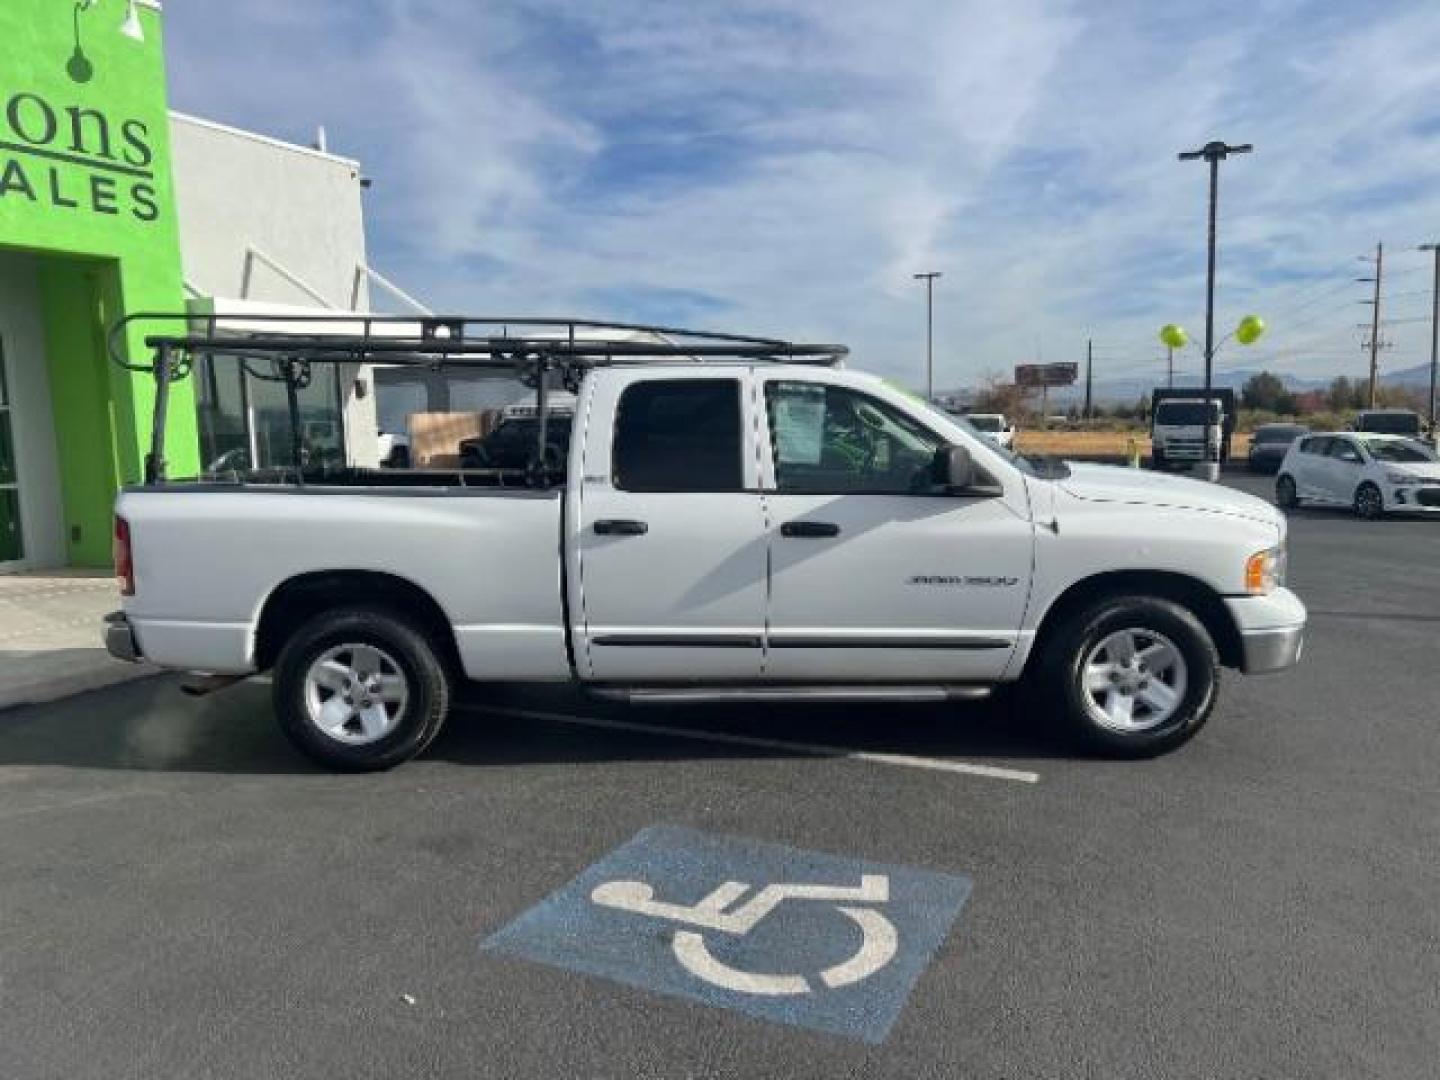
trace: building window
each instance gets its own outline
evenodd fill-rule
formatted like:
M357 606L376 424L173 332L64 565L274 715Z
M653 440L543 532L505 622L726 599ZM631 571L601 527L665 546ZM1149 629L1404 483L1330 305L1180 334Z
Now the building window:
M294 437L285 382L278 377L279 365L268 361L206 356L197 362L197 398L203 469L209 475L256 468L279 468L293 465ZM310 384L297 390L302 463L309 468L340 468L346 462L339 364L312 364Z

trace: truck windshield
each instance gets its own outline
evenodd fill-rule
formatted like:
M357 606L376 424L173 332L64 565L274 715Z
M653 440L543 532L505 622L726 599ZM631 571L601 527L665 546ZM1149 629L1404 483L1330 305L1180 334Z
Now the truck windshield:
M964 418L978 431L994 433L1002 430L1001 417L982 415L971 415Z
M1205 402L1198 401L1174 401L1162 402L1156 406L1154 414L1154 423L1158 425L1197 426L1205 424L1207 410ZM1221 419L1219 403L1210 403L1210 414L1213 423Z
M1060 469L1057 465L1042 460L1041 468L1037 469L1036 463L1011 449L1003 447L993 440L988 439L968 417L949 413L933 402L922 402L923 407L933 416L938 417L946 424L960 427L982 442L991 453L996 453L1029 476L1039 478L1053 478L1051 474L1059 475Z

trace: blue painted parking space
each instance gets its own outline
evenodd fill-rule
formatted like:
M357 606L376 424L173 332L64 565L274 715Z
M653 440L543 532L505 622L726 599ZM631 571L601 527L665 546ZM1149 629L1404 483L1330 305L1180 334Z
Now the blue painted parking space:
M972 890L968 877L801 850L757 840L709 834L682 827L656 826L645 830L481 943L483 948L766 1019L877 1043L883 1041Z

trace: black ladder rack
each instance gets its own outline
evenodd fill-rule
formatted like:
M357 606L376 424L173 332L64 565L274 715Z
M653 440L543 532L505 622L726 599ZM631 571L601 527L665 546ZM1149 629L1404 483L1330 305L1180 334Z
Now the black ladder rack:
M587 370L599 366L648 363L661 360L774 362L834 366L849 353L844 345L798 343L775 339L647 324L553 317L381 316L340 312L312 315L153 312L132 314L114 324L107 343L112 361L126 370L150 373L156 382L151 449L145 461L145 483L162 484L166 478L165 437L170 383L187 378L197 357L226 357L238 361L269 360L274 374L262 377L285 383L295 444L293 454L297 478L302 476L302 450L299 434L297 390L309 382L311 363L377 363L440 370L447 368L507 371L536 392L537 458L543 460L547 431L549 385L558 374L560 384L574 391ZM134 364L122 357L119 345L130 326L145 324L179 324L181 332L147 334L143 340L154 356L149 364ZM535 469L532 484L545 484L544 469Z

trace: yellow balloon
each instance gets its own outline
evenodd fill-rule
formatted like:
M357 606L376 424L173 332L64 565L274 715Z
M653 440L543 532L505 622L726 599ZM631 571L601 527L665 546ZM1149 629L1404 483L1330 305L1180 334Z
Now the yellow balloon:
M1184 328L1176 324L1166 324L1160 331L1159 337L1162 343L1171 348L1183 348L1188 342L1188 336Z
M1263 319L1255 315L1248 315L1241 320L1236 331L1236 338L1241 344L1248 345L1252 344L1262 336L1266 328Z

